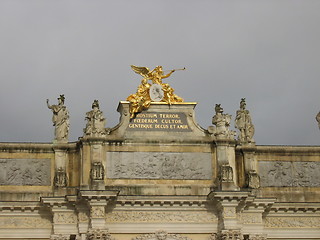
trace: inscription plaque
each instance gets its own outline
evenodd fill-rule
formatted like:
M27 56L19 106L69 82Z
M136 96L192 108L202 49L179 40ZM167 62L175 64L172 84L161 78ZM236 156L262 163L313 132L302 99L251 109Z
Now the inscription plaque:
M51 163L50 159L0 159L0 185L25 185L42 186L46 186L51 185Z
M189 126L187 122L187 117L185 113L178 113L156 112L146 112L144 113L137 113L135 117L132 120L131 118L128 127L129 132L133 130L136 131L162 131L183 132L188 132L192 131Z
M319 176L320 168L320 162L300 162L278 161L259 161L259 172L261 180L261 186L264 187L318 187L320 186L320 174Z
M211 153L177 153L149 152L107 152L107 178L120 178L143 179L212 179L212 172Z

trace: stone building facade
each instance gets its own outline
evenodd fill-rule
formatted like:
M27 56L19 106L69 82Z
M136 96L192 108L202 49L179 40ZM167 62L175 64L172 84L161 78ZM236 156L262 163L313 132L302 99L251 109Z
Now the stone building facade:
M303 239L320 239L320 146L258 146L253 139L254 128L249 114L243 102L236 115L236 126L239 130L238 135L229 129L231 116L223 113L222 107L217 104L212 126L205 129L196 124L194 109L197 103L185 102L170 104L162 102L151 102L149 108L131 117L129 102L124 101L119 103L120 123L112 129L104 128L105 120L97 102L94 102L92 111L87 113L88 124L84 130L84 135L76 142L68 142L65 133L70 125L59 126L64 138L57 138L51 143L0 143L0 239L71 239L164 240L182 240Z

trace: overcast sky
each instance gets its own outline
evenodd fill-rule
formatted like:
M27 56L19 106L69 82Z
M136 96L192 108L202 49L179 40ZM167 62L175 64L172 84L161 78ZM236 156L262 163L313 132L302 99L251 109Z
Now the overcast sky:
M320 145L320 134L315 117L320 108L320 0L268 0L264 1L184 0L134 0L101 1L95 0L0 0L0 7L0 142L49 142L53 140L52 112L46 107L46 99L50 98L50 104L56 104L59 94L65 94L65 103L70 113L70 141L76 141L83 133L85 113L90 110L93 99L98 99L107 121L107 128L118 124L119 114L116 110L119 102L135 91L142 78L131 70L130 64L152 68L161 64L165 70L186 67L186 71L175 72L167 81L175 90L176 94L190 102L199 102L195 110L198 123L204 128L210 127L216 103L221 103L225 113L233 115L232 126L234 130L234 117L241 98L245 97L256 130L255 139L258 145Z

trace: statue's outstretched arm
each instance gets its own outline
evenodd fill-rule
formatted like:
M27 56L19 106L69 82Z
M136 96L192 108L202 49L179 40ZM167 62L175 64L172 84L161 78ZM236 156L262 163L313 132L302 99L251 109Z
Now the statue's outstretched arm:
M46 100L47 106L49 109L52 109L52 107L53 106L49 105L49 99Z
M175 72L175 70L171 70L168 74L162 76L161 78L164 79L162 78L166 78L170 77L173 72Z

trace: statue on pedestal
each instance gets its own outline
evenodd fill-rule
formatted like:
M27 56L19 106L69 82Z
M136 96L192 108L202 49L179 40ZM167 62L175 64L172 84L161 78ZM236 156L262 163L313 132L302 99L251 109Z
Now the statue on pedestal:
M151 102L165 102L171 104L179 102L183 102L183 99L174 94L174 89L170 87L170 85L162 82L162 79L170 77L172 73L178 70L185 70L185 68L172 70L167 74L164 74L163 69L162 71L162 66L157 66L151 71L146 67L139 67L131 65L132 70L136 73L139 74L143 77L136 93L130 95L127 99L130 103L130 118L134 118L135 114L149 108ZM152 85L147 81L152 80Z
M54 127L55 125L55 141L60 142L67 142L68 140L69 126L69 113L64 103L65 98L64 95L60 95L58 99L58 105L49 105L49 99L47 99L47 104L48 108L52 110L53 114L52 120L53 124Z
M92 105L92 110L86 113L86 118L87 122L86 126L84 130L84 134L88 136L93 136L100 137L106 135L106 127L105 129L106 120L103 115L103 113L99 108L99 104L98 100L94 100L93 104Z
M214 135L218 137L227 138L233 138L235 134L235 132L229 129L231 120L231 115L223 113L223 109L221 106L221 104L216 104L215 109L216 114L212 119L212 123L217 127L214 129L209 131L213 131Z
M255 131L254 126L252 123L250 114L248 110L246 110L246 105L245 98L242 98L240 104L240 110L236 111L235 127L239 129L239 135L238 140L239 138L240 143L253 143L254 141L253 136Z

